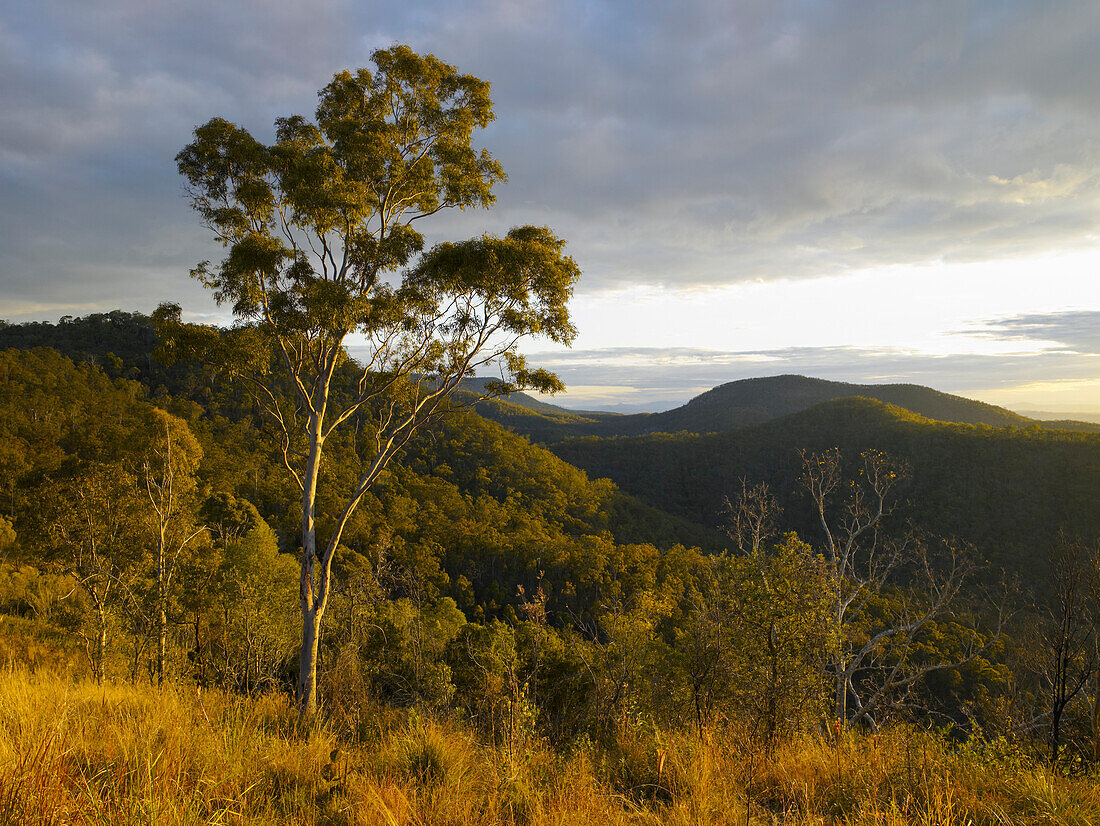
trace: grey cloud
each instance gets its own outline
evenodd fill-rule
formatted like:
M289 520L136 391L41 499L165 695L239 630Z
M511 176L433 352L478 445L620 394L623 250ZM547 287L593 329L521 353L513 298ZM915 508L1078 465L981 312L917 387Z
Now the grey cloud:
M909 383L926 385L942 391L962 394L1007 389L1032 382L1037 374L1052 382L1091 379L1097 375L1097 356L1063 351L1008 355L916 355L898 348L800 347L753 351L717 351L682 348L616 348L558 353L533 353L530 362L556 371L567 386L636 389L648 400L655 399L665 404L647 405L647 409L666 409L683 403L695 395L720 384L746 378L791 374L858 383ZM585 400L575 403L565 398L565 406L586 406ZM615 407L612 402L601 407Z
M975 329L961 333L1002 340L1053 342L1061 349L1085 355L1100 355L1100 311L1071 311L1059 313L1039 314L1027 314L988 321Z
M46 0L0 16L0 188L0 301L64 300L115 306L170 297L205 302L183 276L194 261L219 254L183 203L172 159L197 123L220 114L267 136L276 115L313 110L315 92L336 69L367 64L372 48L405 41L492 81L498 120L483 137L511 175L493 212L448 216L434 224L432 240L529 222L549 223L565 238L586 275L581 289L591 291L633 283L687 285L819 275L865 266L935 260L987 260L1089 244L1100 226L1100 85L1100 8L1093 3L854 2L810 5L798 2L684 3L509 0L350 3L346 0L163 4L121 0L92 3Z
M559 100L547 95L518 106L541 117L552 145L549 155L515 158L521 172L501 205L506 214L521 213L514 196L539 198L580 250L592 283L654 282L685 283L806 275L885 263L1000 258L1073 244L1097 227L1097 100L1076 73L1096 61L1097 12L1087 4L1059 8L1056 25L1046 21L1048 6L945 3L921 4L844 4L812 9L779 3L723 12L710 4L679 4L670 18L648 5L612 43L626 45L581 57L592 83L577 89L578 64L571 59ZM543 50L503 22L512 51L539 55ZM513 87L526 88L522 70L504 88L502 108L512 104ZM598 242L610 222L618 249L605 251ZM1066 71L1060 86L1050 80Z

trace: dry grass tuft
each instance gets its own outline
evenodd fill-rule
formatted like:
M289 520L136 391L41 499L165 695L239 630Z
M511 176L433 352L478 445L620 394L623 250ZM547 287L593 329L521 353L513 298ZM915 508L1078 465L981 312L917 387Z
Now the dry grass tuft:
M1048 824L1100 824L1100 785L1095 777L1057 776L1018 757L1011 759L976 749L953 749L934 735L901 728L871 737L848 734L835 740L807 735L782 742L768 755L735 730L673 735L652 729L625 731L600 746L585 742L563 755L533 740L522 755L484 745L459 725L386 712L366 744L349 732L341 739L328 728L300 731L295 711L284 697L242 698L217 692L75 683L49 675L12 672L0 685L0 824L277 823L337 826L472 826L476 824L702 826L761 824Z

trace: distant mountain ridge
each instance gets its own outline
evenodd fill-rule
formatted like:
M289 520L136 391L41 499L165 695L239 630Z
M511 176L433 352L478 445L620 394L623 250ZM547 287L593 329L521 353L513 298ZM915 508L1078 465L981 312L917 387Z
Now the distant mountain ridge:
M478 408L482 414L537 441L554 441L576 436L633 436L657 433L687 432L701 434L731 431L760 424L838 399L857 397L871 399L904 409L927 419L960 424L980 424L996 427L1039 427L1050 429L1099 432L1100 425L1087 422L1034 420L1000 407L913 384L855 384L794 375L745 379L721 385L694 398L684 405L661 413L621 415L575 411L540 402L536 406L517 400L523 411L511 409L512 396L493 407Z
M659 433L689 432L703 434L729 431L760 424L840 398L863 397L891 404L932 420L956 423L1100 432L1099 423L1064 420L1052 421L1033 419L999 407L913 384L855 384L788 374L728 382L703 393L678 408L658 413L621 414L602 411L575 410L548 403L521 392L477 404L479 414L535 441L549 443L580 436L631 436ZM170 381L169 370L158 364L152 354L158 338L149 316L116 310L75 319L64 317L56 325L47 323L8 324L0 320L0 348L50 346L74 360L95 363L112 376L139 379L153 387ZM469 391L477 394L490 379L478 377L463 382Z
M905 409L929 419L956 423L985 424L996 427L1030 425L1032 421L1007 409L913 384L855 384L794 375L782 375L773 377L745 379L721 385L694 398L680 407L651 417L664 430L686 430L703 433L735 429L795 413L825 402L841 398L860 397L873 399Z

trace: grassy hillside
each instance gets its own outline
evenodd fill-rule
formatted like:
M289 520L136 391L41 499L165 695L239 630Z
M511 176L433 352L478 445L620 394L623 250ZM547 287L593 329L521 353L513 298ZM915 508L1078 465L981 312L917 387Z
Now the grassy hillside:
M1053 775L1020 754L993 747L954 748L935 736L902 727L870 738L848 733L835 740L808 735L782 744L766 760L733 729L709 732L704 737L625 728L608 744L582 743L568 753L554 753L533 737L497 747L481 742L459 723L408 712L369 713L353 731L340 718L308 731L298 729L296 715L282 695L253 698L181 688L71 683L52 674L14 672L0 684L0 824L163 824L219 823L348 826L515 824L676 826L781 822L795 826L833 822L852 824L1087 824L1100 820L1100 793L1094 778Z

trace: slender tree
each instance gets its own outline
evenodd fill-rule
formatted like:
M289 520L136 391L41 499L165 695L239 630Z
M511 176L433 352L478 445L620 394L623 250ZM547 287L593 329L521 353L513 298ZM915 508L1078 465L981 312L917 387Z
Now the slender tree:
M1076 699L1085 696L1097 665L1095 584L1100 563L1100 548L1078 537L1061 534L1049 552L1049 564L1051 593L1046 608L1040 614L1037 632L1030 642L1045 709L1032 723L1048 722L1051 767L1057 768L1066 726L1066 714Z
M831 569L832 603L835 648L832 659L836 717L841 722L849 721L848 698L856 692L852 679L862 660L853 650L850 628L852 618L871 595L881 590L891 572L901 563L902 551L897 545L883 542L882 524L892 511L894 490L904 471L881 451L865 451L858 484L844 477L840 451L834 448L819 454L802 453L803 470L801 481L821 530L826 560Z
M132 587L140 564L139 496L136 480L119 464L90 463L71 474L54 481L41 492L42 509L48 514L49 532L60 553L59 561L64 572L74 577L77 586L87 598L92 610L92 632L81 631L96 682L103 682L112 615L117 612L140 613L141 607Z
M153 409L149 415L150 441L141 458L140 475L148 507L147 516L154 547L154 615L157 641L155 671L158 684L163 684L166 674L169 605L170 595L182 555L207 529L194 523L192 516L196 483L195 474L202 452L197 441L183 422L158 409Z
M551 392L562 388L554 374L528 368L517 344L533 334L568 344L574 336L566 305L579 270L562 252L564 243L543 227L518 227L502 238L487 235L460 243L442 243L413 261L424 245L416 222L447 209L489 206L494 185L505 178L498 161L471 146L472 132L493 120L488 84L435 58L399 46L373 53L374 71L340 72L320 93L315 123L296 115L278 120L275 144L265 146L237 125L216 118L195 130L195 139L176 157L180 172L188 181L193 205L229 253L216 269L204 263L193 272L222 302L231 304L238 323L230 332L182 326L179 306L165 305L156 313L165 352L199 353L251 385L255 398L276 424L283 460L302 496L300 600L303 622L298 694L303 717L316 711L316 670L321 622L328 602L333 559L349 519L381 473L418 430L439 418L464 377L489 368L499 377L485 392L495 396L523 386ZM368 439L359 478L318 532L317 504L325 442L349 421ZM344 343L354 333L360 364L350 363Z
M820 528L832 592L833 650L831 658L836 719L843 724L863 723L875 729L878 714L932 672L959 667L977 658L1000 637L1001 619L992 634L983 634L973 627L967 629L967 640L959 657L917 664L911 655L919 638L938 619L952 614L957 596L974 566L948 542L943 542L944 552L933 559L926 539L912 531L900 530L900 540L892 537L886 522L896 506L896 486L908 471L889 455L877 450L863 451L856 479L845 477L840 451L835 448L820 454L802 453L803 469L801 482ZM887 617L866 628L859 617L870 602L893 585L902 586L893 592ZM875 678L859 683L858 674L873 674Z

